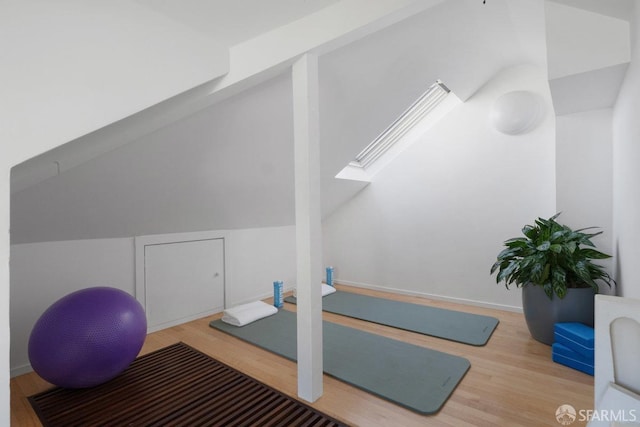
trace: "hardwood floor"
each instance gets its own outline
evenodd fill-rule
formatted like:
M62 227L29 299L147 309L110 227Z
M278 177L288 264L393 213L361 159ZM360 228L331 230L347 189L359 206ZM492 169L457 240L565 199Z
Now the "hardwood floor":
M337 286L345 290L393 299L497 317L500 323L486 346L476 347L421 335L327 313L323 313L325 320L331 321L414 344L465 357L471 361L471 368L439 413L431 416L422 416L329 377L324 376L324 394L312 406L350 425L367 427L372 426L560 426L555 417L555 411L561 404L571 404L576 410L593 408L593 377L555 363L551 361L551 348L530 338L522 314L348 287ZM148 335L142 354L182 341L243 372L291 396L296 397L296 364L211 328L207 324L219 315L197 320ZM33 373L11 379L11 426L29 427L41 425L27 400L28 396L47 389L50 385ZM286 304L284 309L295 310L295 306ZM572 426L586 425L577 420Z

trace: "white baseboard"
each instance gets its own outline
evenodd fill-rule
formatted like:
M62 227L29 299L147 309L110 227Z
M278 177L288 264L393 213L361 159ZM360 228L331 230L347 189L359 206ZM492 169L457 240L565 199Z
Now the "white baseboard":
M10 372L10 376L11 378L32 372L33 370L32 366L30 364L26 364L21 366L11 368Z
M227 308L230 308L239 305L253 302L257 300L264 300L269 298L273 298L273 292L268 292L270 293L266 293L260 294L248 299L244 299L237 302L231 302ZM283 290L283 294L286 294L288 292L293 291L294 287L284 287Z
M395 293L404 295L415 296L450 302L486 308L521 313L523 312L522 307L500 304L468 299L445 296L396 288L386 287L357 282L339 279L341 280L336 280L336 284L340 285L341 284L361 288L381 291Z

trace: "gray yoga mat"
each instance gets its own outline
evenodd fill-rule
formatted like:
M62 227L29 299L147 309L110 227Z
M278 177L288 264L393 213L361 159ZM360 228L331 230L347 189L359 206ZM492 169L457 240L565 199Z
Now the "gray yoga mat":
M419 333L477 346L485 345L499 322L497 318L434 307L397 301L347 292L337 291L323 298L323 311L325 311ZM296 299L292 297L286 297L285 302L296 304Z
M323 321L323 362L324 372L329 375L363 390L422 414L432 414L440 409L470 367L469 361L464 358L417 346L329 322ZM278 313L241 327L232 326L219 320L210 322L210 326L291 360L297 361L296 313L280 309Z

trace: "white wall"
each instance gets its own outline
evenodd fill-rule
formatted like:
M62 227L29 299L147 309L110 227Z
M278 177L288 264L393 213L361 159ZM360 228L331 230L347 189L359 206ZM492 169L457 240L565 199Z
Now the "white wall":
M135 266L133 238L63 241L11 245L11 287L10 291L11 359L11 374L16 375L30 370L27 352L28 340L33 326L42 313L54 302L73 291L92 286L110 286L122 289L135 296ZM283 280L287 288L293 287L295 278L295 226L227 231L228 239L224 255L227 259L226 284L227 305L231 306L273 295L273 280Z
M232 306L273 295L273 281L282 279L286 291L295 286L296 270L296 255L295 226L277 227L234 230L229 231L230 239L228 248L229 264L230 271L228 277L232 285L226 288L227 305Z
M640 298L640 244L640 193L639 189L640 177L640 123L637 116L640 109L640 34L637 27L640 22L640 6L634 1L634 12L632 26L632 59L614 109L613 124L613 139L614 143L613 156L613 207L617 278L620 296Z
M549 216L555 213L555 122L550 110L550 96L545 72L535 68L523 66L504 71L438 123L376 176L373 182L353 199L324 221L324 262L335 267L337 280L418 294L433 295L499 306L521 307L519 291L507 291L489 275L489 270L504 241L519 234L522 226L540 216ZM541 125L528 134L510 136L499 133L489 125L488 116L494 101L505 92L522 89L536 91L546 101L547 113Z
M612 120L613 111L609 109L601 109L556 117L556 190L557 210L562 213L558 220L574 229L595 226L600 227L603 234L595 238L594 242L600 251L613 255L613 202L612 187L613 183L612 158L613 147ZM613 273L612 259L608 261L598 261L599 264L604 265ZM601 292L609 292L609 288L603 287Z

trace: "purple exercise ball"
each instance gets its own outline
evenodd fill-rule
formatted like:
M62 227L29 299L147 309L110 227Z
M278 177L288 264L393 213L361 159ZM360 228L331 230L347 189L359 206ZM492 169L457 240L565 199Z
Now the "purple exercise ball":
M74 292L63 297L48 308L37 321L31 333L28 346L28 353L32 367L42 378L55 385L67 388L87 388L101 384L117 376L125 370L137 356L145 340L147 329L145 313L139 302L128 293L119 289L107 287L93 287Z

